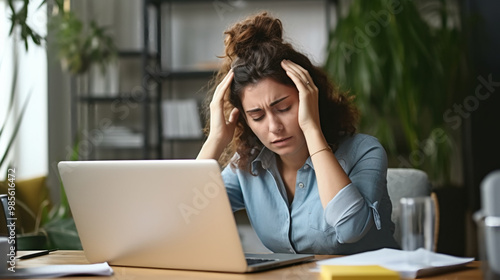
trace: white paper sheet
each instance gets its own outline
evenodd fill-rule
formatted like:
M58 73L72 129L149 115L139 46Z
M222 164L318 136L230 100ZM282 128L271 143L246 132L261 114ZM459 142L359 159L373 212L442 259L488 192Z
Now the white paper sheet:
M112 268L106 263L100 263L96 264L68 265L52 265L28 268L23 268L15 269L15 271L0 271L0 279L4 279L6 278L11 279L34 278L52 278L68 276L73 275L84 275L105 276L109 276L113 274Z
M391 249L382 249L373 251L341 257L318 261L318 268L322 265L378 265L397 272L404 278L415 278L443 272L457 268L473 261L475 258L467 258L451 256L443 254L431 252L423 249L419 249L415 251L406 251Z

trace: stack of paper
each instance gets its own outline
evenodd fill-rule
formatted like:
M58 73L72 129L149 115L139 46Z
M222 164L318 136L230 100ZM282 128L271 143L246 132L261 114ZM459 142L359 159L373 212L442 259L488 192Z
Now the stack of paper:
M36 267L15 269L15 271L0 271L0 278L16 279L33 278L52 278L68 276L75 275L84 275L107 276L113 275L113 271L111 267L106 263L99 263L95 264L90 264L68 265L52 265Z
M382 249L343 257L329 259L317 262L318 266L327 265L338 265L342 266L349 265L378 265L397 272L404 278L415 278L448 271L464 265L475 260L472 258L467 258L457 257L431 252L423 249L419 249L415 251L406 251L391 249Z
M162 104L163 122L163 136L168 139L194 139L202 137L202 131L199 113L196 100L192 99L187 99L185 100L172 100L166 101Z

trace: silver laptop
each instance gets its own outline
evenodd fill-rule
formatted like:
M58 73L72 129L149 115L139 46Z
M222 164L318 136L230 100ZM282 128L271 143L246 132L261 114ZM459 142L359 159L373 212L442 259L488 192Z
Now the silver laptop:
M57 164L85 254L90 263L107 262L112 265L244 273L268 269L313 259L314 255L286 254L244 254L235 221L220 173L220 167L215 160L139 160L137 161L64 161Z

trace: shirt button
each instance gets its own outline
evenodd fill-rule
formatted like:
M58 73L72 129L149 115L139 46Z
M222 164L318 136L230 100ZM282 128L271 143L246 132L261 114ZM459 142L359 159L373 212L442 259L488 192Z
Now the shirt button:
M304 188L304 185L301 181L298 186L300 187L298 188Z
M306 170L310 168L308 167L310 166L306 165L304 166L304 170Z

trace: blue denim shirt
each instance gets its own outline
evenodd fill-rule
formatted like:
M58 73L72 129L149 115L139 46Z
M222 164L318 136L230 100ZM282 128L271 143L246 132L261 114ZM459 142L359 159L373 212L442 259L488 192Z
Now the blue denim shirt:
M289 204L284 184L277 168L275 153L264 148L251 164L252 171L257 177L244 171L227 166L222 173L233 211L245 208L251 223L263 244L273 252L290 253L335 254L349 254L383 248L398 248L393 236L394 226L391 220L391 202L388 195L386 183L387 159L385 151L376 138L362 134L357 134L341 141L335 155L344 170L352 182L340 191L328 204L324 210L320 201L314 167L309 157L297 173L294 200Z

